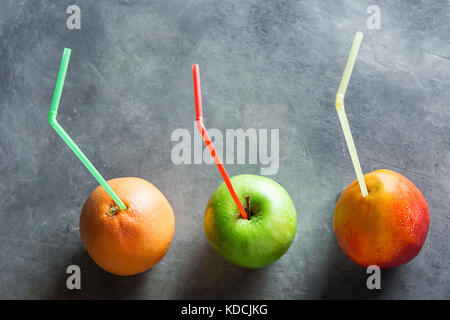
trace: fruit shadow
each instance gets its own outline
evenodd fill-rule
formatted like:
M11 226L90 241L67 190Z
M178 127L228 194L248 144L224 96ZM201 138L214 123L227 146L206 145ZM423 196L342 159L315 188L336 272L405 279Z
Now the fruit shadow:
M328 257L329 263L323 276L325 280L324 284L321 290L321 299L362 299L366 300L373 299L387 299L396 286L400 275L399 268L381 270L381 289L368 289L367 284L367 280L373 272L367 273L365 268L358 265L352 261L344 254L339 246L336 242L332 251Z
M185 278L189 280L176 296L175 299L192 299L196 300L209 299L217 299L221 300L226 299L232 300L249 299L257 299L258 292L257 289L268 275L271 266L259 269L248 269L236 266L222 259L210 246L207 242L199 250L193 260L197 262L192 265L191 270L186 273Z
M88 254L82 245L74 250L71 259L67 260L66 266L71 264L79 266L81 271L81 289L76 289L68 290L66 282L70 274L67 274L65 268L56 268L59 270L54 280L50 282L54 285L46 291L46 295L42 298L47 299L62 299L66 300L83 299L137 299L139 290L145 283L145 273L133 276L122 277L111 274L98 267Z
M320 299L327 299L331 300L338 299L362 299L366 300L373 299L387 299L398 288L401 281L401 268L396 268L381 270L381 289L368 289L367 284L367 280L373 273L367 273L366 269L354 263L351 259L347 257L340 247L334 234L327 239L331 239L327 245L326 260L326 266L321 277L322 281L318 282L322 287L318 290ZM330 205L333 213L335 203ZM336 202L340 194L336 196ZM330 207L324 210L330 210Z

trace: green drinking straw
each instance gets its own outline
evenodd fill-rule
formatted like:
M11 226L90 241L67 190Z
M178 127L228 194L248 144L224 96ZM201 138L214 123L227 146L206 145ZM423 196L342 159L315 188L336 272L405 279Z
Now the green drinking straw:
M91 173L99 183L102 186L115 202L119 208L123 211L127 210L127 208L94 166L84 154L81 150L66 132L59 124L56 119L65 79L71 53L71 49L67 48L64 48L62 59L57 79L54 93L49 115L49 123L71 149L78 157L84 165Z
M362 41L363 35L361 32L357 32L354 39L353 43L342 77L336 96L335 105L341 125L351 158L357 178L363 197L368 196L368 191L365 183L364 178L357 153L352 136L349 125L344 106L344 100L346 91L352 72L358 53Z

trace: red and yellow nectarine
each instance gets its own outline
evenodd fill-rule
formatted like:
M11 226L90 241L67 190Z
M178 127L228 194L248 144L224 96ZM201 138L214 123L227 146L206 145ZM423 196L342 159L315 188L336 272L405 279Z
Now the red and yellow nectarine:
M337 240L343 250L353 261L362 266L377 265L381 268L389 268L399 266L408 262L418 254L425 241L429 227L429 210L425 198L416 186L404 176L391 170L379 170L366 174L364 177L369 193L367 197L363 198L357 181L352 182L342 193L337 202L334 215L334 229Z

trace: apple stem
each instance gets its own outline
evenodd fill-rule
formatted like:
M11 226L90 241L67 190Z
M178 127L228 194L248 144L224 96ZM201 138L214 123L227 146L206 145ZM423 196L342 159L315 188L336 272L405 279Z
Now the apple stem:
M249 198L250 200L250 195L248 194L247 193L245 197L246 201L246 206L248 219L250 219L250 203Z

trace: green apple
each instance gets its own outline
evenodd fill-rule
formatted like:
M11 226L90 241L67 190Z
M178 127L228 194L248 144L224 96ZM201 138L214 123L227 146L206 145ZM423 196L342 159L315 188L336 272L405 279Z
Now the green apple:
M237 194L247 211L248 219L242 218L236 205L229 191L224 183L217 188L210 198L205 211L204 226L207 238L209 242L218 254L228 261L239 266L249 268L260 268L272 263L281 257L289 248L294 238L297 225L297 217L294 205L287 191L278 183L268 178L256 175L244 174L235 176L230 179ZM250 206L246 206L246 195Z

